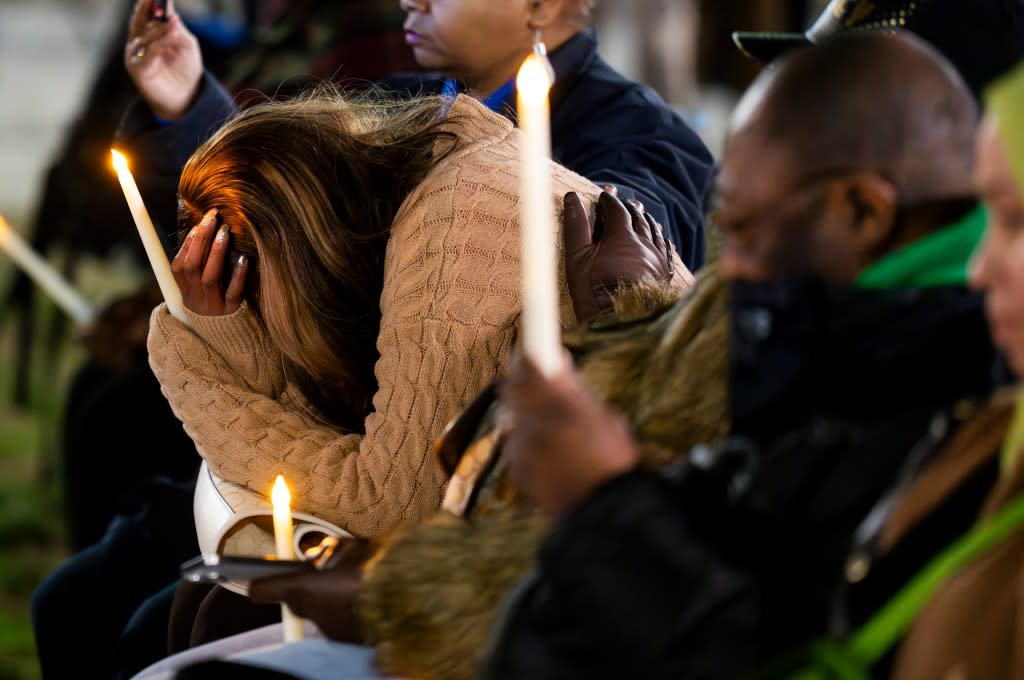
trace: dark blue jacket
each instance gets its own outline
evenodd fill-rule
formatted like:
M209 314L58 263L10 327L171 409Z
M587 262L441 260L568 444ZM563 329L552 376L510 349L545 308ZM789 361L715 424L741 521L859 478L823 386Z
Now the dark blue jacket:
M551 94L553 157L563 165L598 184L617 186L620 197L640 200L651 215L662 224L685 264L695 270L704 263L705 250L703 202L713 176L713 158L697 135L651 89L616 72L599 56L596 33L591 28L578 34L549 54L557 79ZM406 91L435 93L443 90L444 79L416 74L396 74L383 81L388 88ZM515 122L516 91L512 87L504 100L486 102Z
M551 96L553 155L562 164L599 185L615 184L621 197L639 199L650 214L662 224L684 262L694 270L704 263L703 203L712 175L713 158L699 138L650 88L619 75L598 55L596 35L589 29L578 34L549 55L558 77ZM148 204L167 234L174 230L174 197L179 170L198 145L221 125L234 108L229 95L208 75L202 84L197 101L182 121L160 128L144 105L138 104L128 111L119 130L120 142L136 160L138 179ZM399 74L381 83L391 89L433 93L441 91L443 79L417 74ZM514 120L515 95L512 91L504 103L495 107Z
M618 74L598 54L594 32L587 31L577 35L551 54L558 79L552 93L552 125L553 155L562 164L598 184L612 184L619 188L619 196L640 199L650 214L661 223L687 266L695 270L704 263L705 250L703 202L713 175L713 159L701 140L651 89Z

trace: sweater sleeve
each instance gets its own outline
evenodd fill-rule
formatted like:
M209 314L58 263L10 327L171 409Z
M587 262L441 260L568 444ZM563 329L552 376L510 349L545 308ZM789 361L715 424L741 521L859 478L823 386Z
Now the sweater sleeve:
M215 474L264 493L278 472L286 476L295 491L296 508L333 522L362 538L379 535L402 523L420 521L438 510L447 479L431 452L445 425L495 377L515 340L520 307L519 237L514 145L502 143L510 134L487 114L473 114L468 123L484 121L480 141L451 156L413 192L395 219L386 253L375 371L378 387L362 435L346 433L319 420L305 407L295 389L287 387L281 395L256 393L252 376L220 355L215 345L232 354L246 351L240 344L210 337L202 339L159 308L153 319L149 341L151 364L174 411ZM593 194L592 185L559 169L553 208L567 189ZM564 327L575 321L562 273L559 282L560 323Z
M378 535L404 521L422 519L437 509L446 478L431 457L432 433L439 433L449 414L436 408L438 386L457 384L455 352L469 348L452 337L454 332L437 324L400 324L387 330L377 371L380 388L374 398L375 412L366 420L368 436L344 433L301 408L305 402L288 387L278 396L257 393L212 346L170 316L162 306L154 313L149 342L150 362L175 413L215 474L264 493L277 473L285 475L295 492L295 508L327 519L363 538ZM436 356L437 347L450 348Z
M274 398L282 396L287 388L281 353L273 344L264 326L246 301L236 312L230 315L206 316L196 314L186 309L186 313L196 334L205 341L224 363L230 374L238 377L242 384L255 393Z

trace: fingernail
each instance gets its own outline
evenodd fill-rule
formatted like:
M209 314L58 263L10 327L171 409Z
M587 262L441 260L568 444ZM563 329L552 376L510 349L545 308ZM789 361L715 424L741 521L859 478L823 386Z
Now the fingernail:
M238 267L244 267L247 263L247 259L245 255L240 255L237 260L236 265Z
M219 229L215 238L215 242L219 244L223 242L227 237L229 229L227 225L222 225Z
M570 193L566 195L564 202L564 211L567 217L574 220L577 216L577 202L578 198L575 193Z
M201 227L209 227L215 221L216 217L216 211L212 210L205 214L200 224Z

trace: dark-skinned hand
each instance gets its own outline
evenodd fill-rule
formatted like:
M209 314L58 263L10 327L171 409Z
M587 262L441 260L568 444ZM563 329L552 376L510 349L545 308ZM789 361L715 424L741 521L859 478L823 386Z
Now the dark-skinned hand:
M634 468L638 462L637 448L624 417L603 403L578 383L569 360L565 361L559 373L550 379L545 378L536 366L521 353L515 353L508 363L506 376L499 384L500 420L505 430L503 450L507 460L511 480L544 511L552 516L560 515L581 501L603 483Z
M229 315L238 310L244 298L248 260L244 255L230 265L226 263L230 241L228 227L217 227L217 210L210 210L188 234L178 253L171 264L171 270L182 294L185 307L196 314L206 316ZM233 267L232 275L225 290L223 275L226 266Z
M583 202L576 193L567 193L564 198L563 221L567 283L578 322L584 323L613 310L612 296L621 283L633 283L649 277L659 281L669 281L673 275L672 245L664 236L662 227L635 201L623 202L606 190L600 196L597 203L595 224L592 230Z
M287 604L294 613L315 623L325 636L333 640L362 644L364 637L354 604L360 588L362 564L372 555L372 549L368 541L353 539L343 540L334 557L320 570L256 580L250 584L249 597L257 604L280 602Z

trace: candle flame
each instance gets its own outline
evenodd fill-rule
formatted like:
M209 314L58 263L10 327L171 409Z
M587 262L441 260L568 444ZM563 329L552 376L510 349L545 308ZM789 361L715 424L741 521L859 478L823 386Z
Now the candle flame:
M533 103L539 102L546 98L553 83L550 72L546 64L536 54L530 54L523 63L518 73L516 83L519 96L525 101Z
M112 162L118 174L129 172L128 167L127 160L122 154L111 148Z
M278 474L272 489L271 496L272 502L275 509L279 507L287 507L290 505L291 495L288 487L282 475Z

